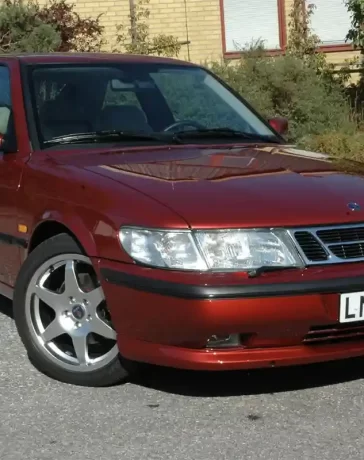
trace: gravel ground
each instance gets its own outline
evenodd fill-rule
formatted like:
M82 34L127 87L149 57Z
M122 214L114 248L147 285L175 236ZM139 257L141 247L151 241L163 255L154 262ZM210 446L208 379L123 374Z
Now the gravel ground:
M364 402L363 393L364 361L360 360L294 369L208 374L155 369L141 381L107 389L89 389L61 384L39 374L30 364L18 338L8 301L0 298L0 415L0 460L231 460L248 460L363 459L364 445L363 429L364 423Z

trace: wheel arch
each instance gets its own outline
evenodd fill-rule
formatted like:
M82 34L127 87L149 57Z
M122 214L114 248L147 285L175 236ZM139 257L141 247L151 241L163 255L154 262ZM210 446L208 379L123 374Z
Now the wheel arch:
M43 220L36 225L33 230L28 243L27 251L27 255L31 253L38 245L50 238L60 234L65 233L72 237L84 253L89 256L93 256L97 255L96 246L94 241L90 232L83 223L78 220L75 222L58 219L54 216L50 216L50 218Z

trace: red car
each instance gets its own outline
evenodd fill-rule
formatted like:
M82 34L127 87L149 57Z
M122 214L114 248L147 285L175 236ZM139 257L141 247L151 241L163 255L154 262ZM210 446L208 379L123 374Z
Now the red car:
M72 384L102 386L124 381L139 363L209 371L293 365L340 359L364 355L364 181L356 164L344 169L323 155L293 149L282 137L288 124L279 118L267 121L207 69L185 62L163 58L94 54L11 55L0 59L0 191L1 293L12 298L16 326L33 365L49 376Z

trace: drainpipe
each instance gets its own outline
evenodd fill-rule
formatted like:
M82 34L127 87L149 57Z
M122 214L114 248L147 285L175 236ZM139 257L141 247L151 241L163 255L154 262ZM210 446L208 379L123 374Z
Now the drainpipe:
M135 44L136 40L136 27L135 8L135 0L129 0L130 13L131 31L131 39L133 44Z
M190 45L189 34L188 16L187 11L187 0L184 0L185 14L185 19L186 37L187 51L188 57L189 62L190 60L190 50L189 43ZM135 0L130 0L133 1Z

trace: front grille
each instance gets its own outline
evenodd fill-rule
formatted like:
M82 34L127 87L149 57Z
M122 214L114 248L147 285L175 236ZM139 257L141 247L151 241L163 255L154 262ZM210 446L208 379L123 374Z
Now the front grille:
M322 261L327 260L328 256L326 252L322 246L316 238L310 232L306 231L296 231L295 234L296 241L297 241L308 259L314 261Z
M307 265L332 263L340 263L358 261L364 261L364 224L358 225L307 228L296 230L291 230L290 233L297 244L301 254Z
M359 241L364 240L364 225L363 227L343 228L336 228L325 230L318 230L317 235L323 243L327 244L338 243L343 243L353 241Z
M364 323L353 323L349 326L346 324L338 324L312 327L303 339L303 343L308 345L323 344L327 344L348 341L357 341L364 340Z
M364 257L364 243L359 243L349 244L343 245L345 244L335 245L330 245L329 248L333 254L337 257L344 259L351 259L360 258Z

